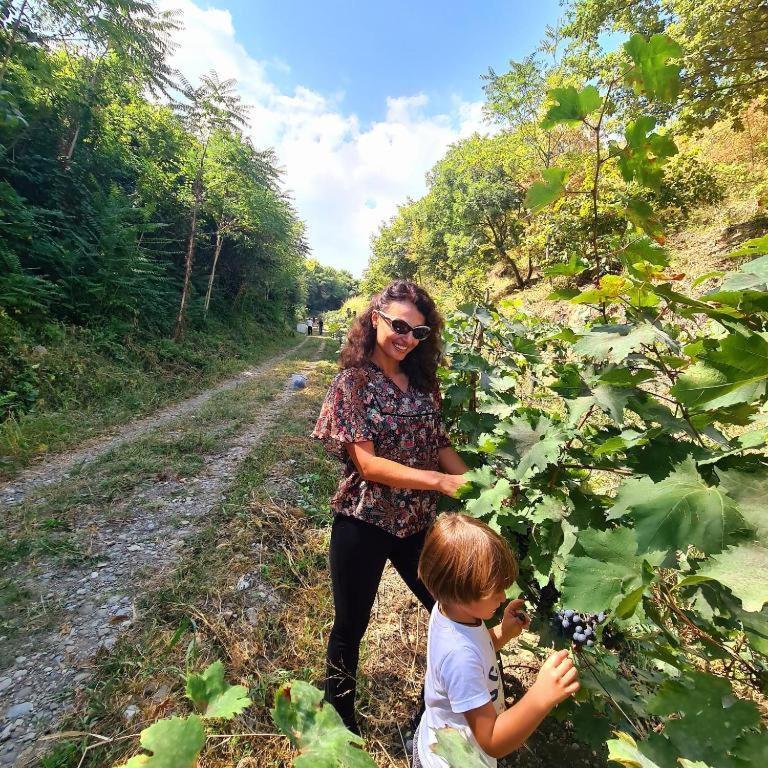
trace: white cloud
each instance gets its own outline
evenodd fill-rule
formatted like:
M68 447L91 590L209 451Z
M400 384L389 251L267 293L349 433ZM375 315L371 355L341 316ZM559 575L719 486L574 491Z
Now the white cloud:
M189 0L160 0L160 8L182 10L184 29L177 36L178 47L171 61L193 84L204 73L214 68L221 77L236 78L243 101L251 106L248 132L257 146L274 146L285 172L285 183L292 193L300 216L307 223L308 237L314 256L324 263L360 274L368 262L370 237L407 197L420 197L425 191L424 174L444 153L449 144L476 131L488 131L482 122L481 103L454 100L450 114L430 114L427 94L387 97L385 119L363 127L355 114L343 111L343 92L324 95L298 85L292 93L284 93L268 78L269 69L290 68L290 62L260 61L252 58L238 40L229 11L213 7L202 8Z

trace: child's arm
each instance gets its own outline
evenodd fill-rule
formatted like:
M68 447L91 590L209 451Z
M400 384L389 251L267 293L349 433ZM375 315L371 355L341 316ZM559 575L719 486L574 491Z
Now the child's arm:
M498 716L491 702L464 713L470 728L481 748L491 757L500 758L519 748L536 729L553 708L579 689L578 672L565 649L551 655L542 665L535 683L521 699L509 709Z
M511 639L520 635L523 630L527 629L530 624L530 617L524 612L525 604L524 600L520 599L509 601L504 611L502 621L494 627L489 630L495 650L498 651Z

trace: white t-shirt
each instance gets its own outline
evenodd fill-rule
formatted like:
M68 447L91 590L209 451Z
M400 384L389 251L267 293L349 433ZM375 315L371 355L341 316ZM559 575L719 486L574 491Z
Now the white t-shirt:
M443 615L435 604L430 617L427 650L427 666L425 686L425 709L418 731L418 746L419 758L424 768L447 768L447 762L433 753L429 745L436 743L435 729L450 727L460 731L477 749L489 768L495 768L498 761L482 751L474 737L463 713L482 706L491 700L498 714L505 710L503 691L496 655L490 634L484 623L477 626L469 626L455 622Z

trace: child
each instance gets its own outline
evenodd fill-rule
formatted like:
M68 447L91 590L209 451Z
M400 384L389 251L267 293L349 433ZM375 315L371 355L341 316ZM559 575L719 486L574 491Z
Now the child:
M440 517L427 535L418 566L418 575L437 602L431 613L429 625L425 690L425 710L414 738L413 765L420 768L445 768L447 763L429 748L437 741L433 730L448 726L461 731L480 752L487 766L497 766L497 760L520 747L554 707L579 689L577 671L565 650L552 654L544 663L533 686L509 709L505 711L502 685L495 652L529 626L530 618L522 611L524 600L513 600L505 607L502 622L489 631L484 622L492 617L505 598L505 590L517 579L517 564L506 542L482 522L461 514L448 514Z

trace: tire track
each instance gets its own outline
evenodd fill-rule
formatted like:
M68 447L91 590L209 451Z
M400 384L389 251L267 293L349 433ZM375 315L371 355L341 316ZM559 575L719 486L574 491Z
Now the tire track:
M12 575L38 593L56 618L56 626L24 638L4 650L2 656L12 661L0 674L0 767L30 765L47 745L38 738L51 730L67 709L72 691L89 680L91 659L99 649L111 650L120 634L140 619L136 604L147 583L161 579L183 555L186 540L202 526L211 511L222 501L242 461L267 434L287 408L295 392L289 379L277 395L256 414L252 422L228 440L222 451L209 457L201 473L185 481L171 480L140 486L130 499L120 501L121 516L110 516L110 509L98 511L74 532L91 538L93 558L88 565L68 566L60 562L42 562L35 573L21 572ZM296 367L301 373L310 374L322 358L326 342L323 338L308 361ZM153 427L142 418L143 428L123 429L122 442L139 436ZM192 400L199 408L215 391L238 386L231 381ZM264 363L253 375L267 374L285 354ZM195 408L186 401L183 405L187 414ZM240 384L251 378L242 375L238 377Z

